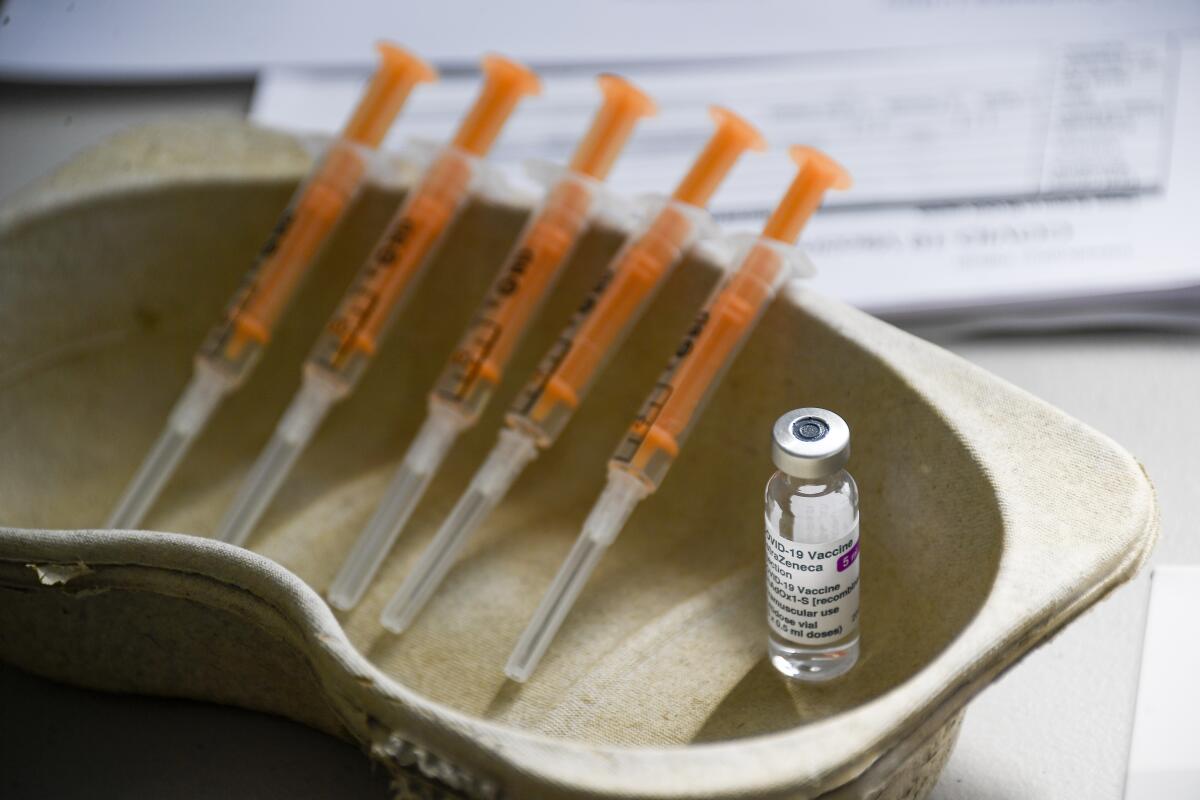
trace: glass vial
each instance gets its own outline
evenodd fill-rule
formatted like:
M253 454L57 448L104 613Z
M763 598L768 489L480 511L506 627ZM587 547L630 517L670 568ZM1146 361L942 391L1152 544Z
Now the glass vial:
M850 431L843 418L822 408L802 408L783 415L773 427L772 458L779 470L769 479L765 494L766 579L769 656L775 668L789 678L805 681L825 681L846 673L857 661L859 650L859 517L857 485L845 468L850 452Z

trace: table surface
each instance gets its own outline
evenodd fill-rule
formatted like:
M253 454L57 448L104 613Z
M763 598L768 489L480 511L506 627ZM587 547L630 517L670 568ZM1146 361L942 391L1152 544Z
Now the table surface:
M97 786L122 797L143 788L169 796L386 797L388 785L381 771L367 769L351 745L286 721L246 711L184 701L112 696L61 686L0 666L0 796L97 796ZM1081 797L1116 800L1122 796L1150 574L1149 568L1011 670L972 702L955 752L933 795L936 800ZM1194 409L1200 394L1200 337L1161 333L1095 332L1084 334L1010 336L939 342L954 352L1046 400L1117 440L1142 461L1157 487L1162 511L1162 536L1151 564L1200 563L1200 534L1188 520L1200 519L1200 416ZM245 113L253 87L246 82L189 86L64 87L0 85L0 201L77 152L124 128L165 116Z

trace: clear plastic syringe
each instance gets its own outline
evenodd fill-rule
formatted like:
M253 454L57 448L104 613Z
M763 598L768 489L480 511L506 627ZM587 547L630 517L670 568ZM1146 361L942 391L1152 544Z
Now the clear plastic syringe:
M539 450L550 447L585 396L594 379L623 340L655 292L692 243L704 233L709 221L705 205L742 153L765 146L760 134L746 121L726 109L714 108L715 132L669 200L621 250L511 408L499 440L424 553L383 612L381 623L390 630L400 633L411 623L449 570L461 548Z
M484 85L449 146L442 148L405 199L351 285L305 363L302 386L278 424L272 438L250 472L218 528L217 537L226 542L242 545L332 405L352 391L441 239L469 195L481 171L479 160L485 156L521 98L540 90L538 77L524 66L492 54L483 60Z
M355 543L327 593L331 606L346 610L357 604L458 436L475 423L500 381L504 370L529 322L534 318L587 225L602 204L602 183L640 118L655 112L654 103L632 84L614 75L602 75L599 80L604 100L565 171L549 189L545 200L529 221L433 389L429 399L429 413L385 493L383 501Z
M792 246L829 188L848 189L850 177L836 162L810 147L794 147L790 152L799 166L798 174L757 239L742 258L736 271L715 290L686 336L609 463L608 483L586 520L581 533L512 652L504 672L513 680L522 682L529 679L602 554L618 534L638 502L656 490L725 373L781 286L797 271L792 266L807 266L807 261Z
M212 329L195 358L195 373L171 412L165 428L104 525L109 529L129 529L139 524L220 402L247 378L270 338L271 333L323 246L365 182L373 151L381 142L416 83L434 81L437 72L416 56L395 46L382 42L378 47L381 57L380 65L340 136L331 142L306 179L293 196L218 325Z

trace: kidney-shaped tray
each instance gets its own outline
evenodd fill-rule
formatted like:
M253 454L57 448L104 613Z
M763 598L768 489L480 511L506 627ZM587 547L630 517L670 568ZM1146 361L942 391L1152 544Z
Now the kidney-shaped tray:
M188 534L209 534L300 379L299 365L323 321L395 206L404 181L370 188L328 248L256 373L217 415L140 531L96 531L152 441L190 372L192 354L246 269L308 161L296 140L239 124L208 121L138 129L86 154L7 206L0 217L0 524L0 657L43 676L101 689L195 698L273 712L351 739L394 773L401 796L526 797L923 797L947 758L966 703L998 674L1134 573L1156 539L1154 491L1137 462L1109 439L957 357L844 305L798 288L779 297L729 374L662 490L643 503L595 573L533 679L523 687L504 680L503 663L602 486L608 456L720 269L694 255L669 280L558 444L530 468L472 543L415 626L399 637L378 625L379 612L492 442L506 404L621 241L615 230L587 236L480 425L463 438L358 609L336 614L320 599L424 414L425 394L527 213L520 203L480 199L466 209L356 396L335 409L244 550ZM862 658L848 677L825 686L788 686L766 663L761 512L771 423L783 411L807 405L834 408L851 424L862 506Z

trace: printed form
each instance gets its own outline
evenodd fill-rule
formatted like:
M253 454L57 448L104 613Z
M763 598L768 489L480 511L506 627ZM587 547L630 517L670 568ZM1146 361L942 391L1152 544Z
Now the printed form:
M793 174L783 148L805 142L829 151L855 175L853 190L833 194L802 240L820 271L813 286L867 310L896 320L971 328L1056 327L1086 324L1153 324L1200 329L1200 13L1182 13L1161 32L1091 31L1091 40L974 41L970 30L938 35L936 44L870 48L857 38L841 50L759 57L600 64L634 80L659 101L661 114L641 124L609 181L615 190L631 195L669 191L709 132L707 105L726 104L757 122L774 147L771 153L744 159L711 206L729 229L753 229L763 220ZM544 94L517 113L492 158L515 177L530 158L565 161L599 100L593 76L598 64L543 65ZM265 125L333 134L370 69L359 71L272 69L261 74L251 116ZM395 128L393 145L410 138L445 140L476 90L475 75L460 70L418 93Z

